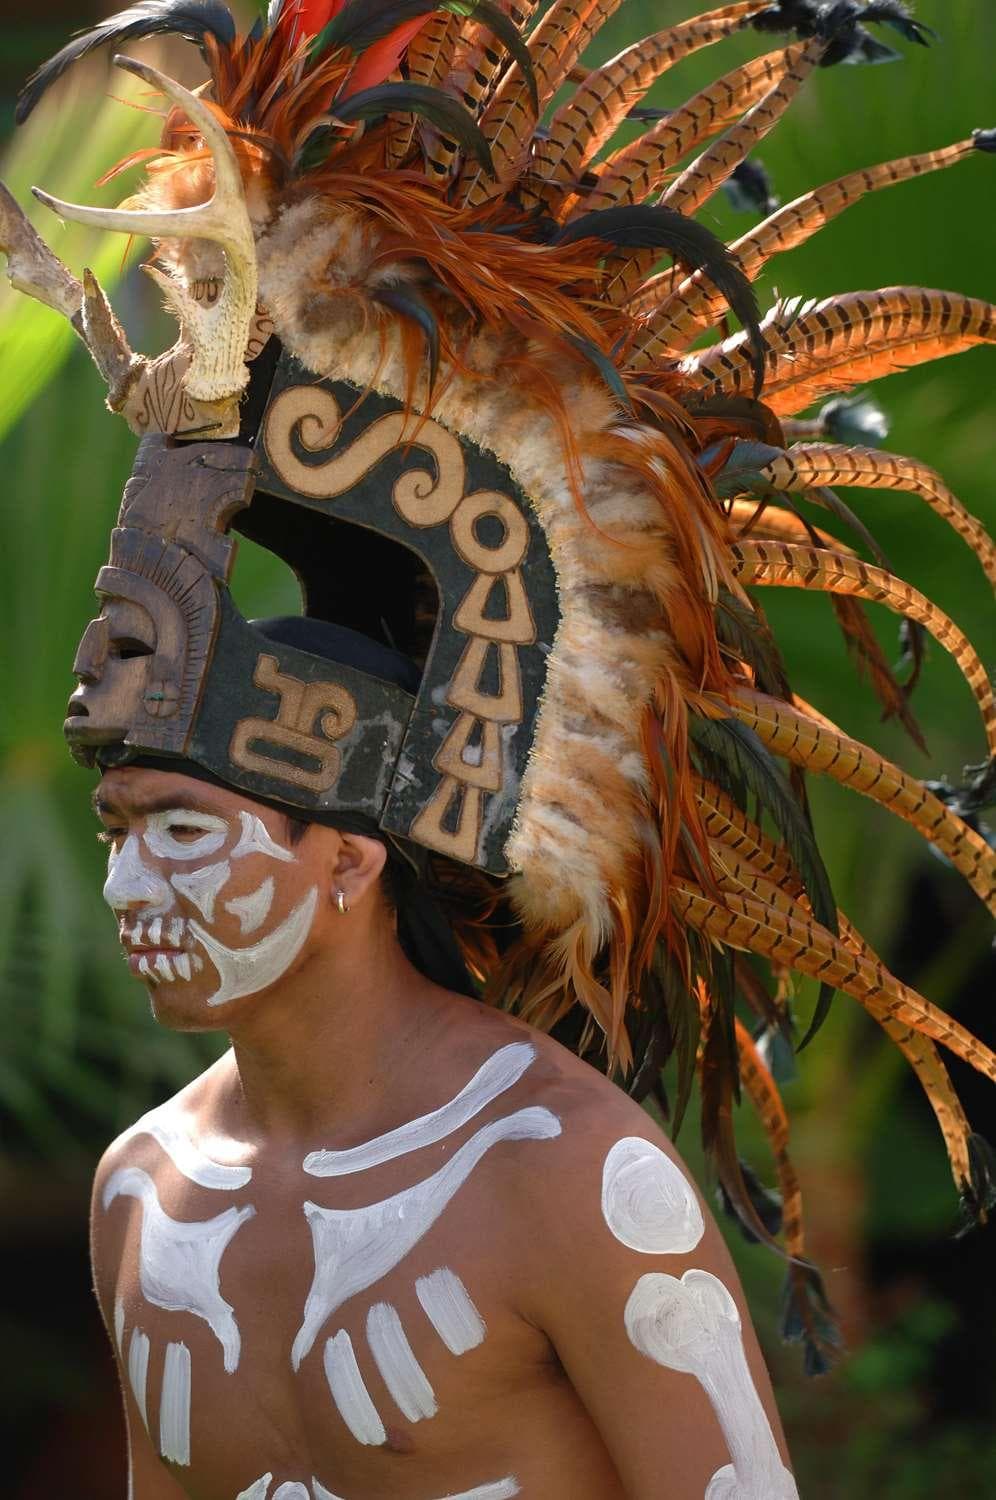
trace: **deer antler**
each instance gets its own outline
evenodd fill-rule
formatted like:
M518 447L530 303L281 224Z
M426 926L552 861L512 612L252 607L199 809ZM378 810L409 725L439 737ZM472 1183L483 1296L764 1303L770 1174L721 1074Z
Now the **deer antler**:
M238 163L226 133L202 100L151 66L117 55L114 63L158 88L170 101L182 109L212 152L216 190L208 203L164 212L103 209L66 203L34 187L36 197L63 218L95 227L160 238L203 238L221 246L227 261L223 289L211 305L197 301L179 281L153 268L153 274L170 301L192 353L182 382L185 394L195 402L225 402L243 390L247 382L246 349L257 300L257 270L254 239Z

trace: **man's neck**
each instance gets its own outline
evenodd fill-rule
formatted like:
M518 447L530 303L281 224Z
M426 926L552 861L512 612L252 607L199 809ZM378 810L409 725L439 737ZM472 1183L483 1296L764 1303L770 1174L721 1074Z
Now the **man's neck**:
M315 1139L340 1126L362 1130L365 1121L376 1131L384 1100L440 1031L457 1001L414 970L391 933L382 927L366 932L359 922L346 941L314 956L262 998L257 1012L231 1033L238 1083L234 1109L238 1135L272 1144L313 1146Z

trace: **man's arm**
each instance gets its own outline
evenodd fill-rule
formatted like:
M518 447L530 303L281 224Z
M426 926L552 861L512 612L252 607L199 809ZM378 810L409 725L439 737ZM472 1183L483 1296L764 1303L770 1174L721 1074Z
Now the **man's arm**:
M733 1264L716 1227L670 1145L647 1117L622 1100L623 1110L595 1106L565 1126L557 1178L530 1187L529 1214L541 1222L530 1267L530 1303L521 1310L547 1334L566 1373L604 1440L629 1500L721 1500L733 1494L745 1500L797 1500L770 1385Z
M122 1165L122 1153L112 1146L101 1160L96 1171L91 1202L91 1262L98 1305L113 1349L123 1396L128 1437L129 1475L129 1500L188 1500L187 1493L172 1477L154 1450L129 1384L114 1333L114 1305L118 1290L124 1242L123 1214L115 1215L112 1229L102 1206L103 1188L111 1172Z

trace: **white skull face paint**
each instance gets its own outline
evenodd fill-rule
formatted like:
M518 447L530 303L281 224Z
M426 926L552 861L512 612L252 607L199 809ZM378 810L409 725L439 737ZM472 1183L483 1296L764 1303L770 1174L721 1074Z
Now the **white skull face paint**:
M241 827L241 834L238 842L231 855L232 859L255 853L262 853L281 861L294 862L294 853L275 842L259 817L243 809L240 813Z
M231 873L231 864L227 860L197 869L188 874L174 874L171 878L171 884L180 894L185 896L197 907L205 921L213 921L215 900L223 887L229 880Z
M191 930L215 965L220 981L219 987L206 1003L214 1007L257 992L276 982L289 968L302 948L310 930L318 899L317 886L313 888L292 911L286 920L266 937L248 948L231 948L217 941L195 921L190 922Z
M104 899L115 912L125 912L138 908L147 916L169 913L174 903L174 896L167 881L143 861L138 834L129 834L119 850L112 848L108 858L108 874L103 889Z
M173 809L163 812L147 814L145 825L144 840L149 851L154 857L169 860L193 861L206 858L218 852L227 840L230 830L229 823L223 818L203 812L180 809ZM173 833L173 829L186 829L201 836L181 841Z
M263 924L271 908L275 887L273 876L266 878L256 890L240 898L235 898L225 903L225 909L239 920L241 933L247 935L255 931Z
M143 834L129 833L120 848L111 850L104 896L118 915L132 914L131 925L122 924L122 940L132 949L132 970L153 985L194 980L204 969L206 956L217 970L218 986L205 1002L213 1008L270 987L289 969L306 941L318 903L318 887L312 887L276 928L248 947L230 946L208 928L215 922L216 903L232 877L232 861L258 855L283 863L295 863L294 853L278 844L259 817L245 810L239 811L238 836L226 859L210 860L222 852L234 833L233 821L205 811L178 808L147 814ZM276 881L269 875L252 890L222 903L226 912L237 919L242 936L262 929L274 904ZM177 914L177 896L193 904L204 922ZM168 873L149 862L143 855L167 865L179 861L185 868L199 860L208 862Z

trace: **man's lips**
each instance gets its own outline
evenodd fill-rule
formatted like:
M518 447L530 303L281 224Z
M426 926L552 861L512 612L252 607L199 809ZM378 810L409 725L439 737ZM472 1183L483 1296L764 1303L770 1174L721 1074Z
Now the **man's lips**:
M120 930L120 940L127 954L129 969L136 976L157 984L188 980L203 968L203 959L197 954L189 951L189 935L185 919L178 917L168 919L157 917L144 921L139 918L131 928L123 923Z

